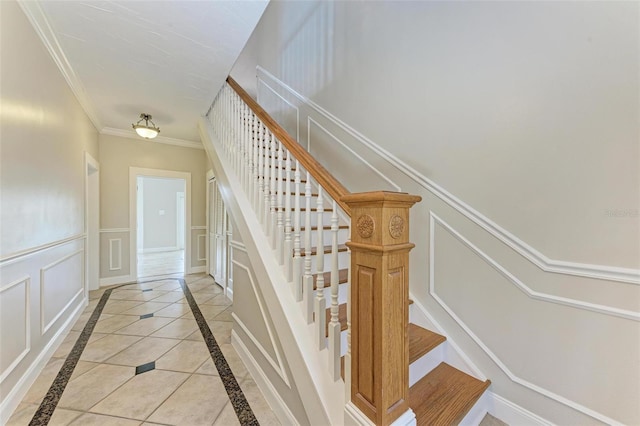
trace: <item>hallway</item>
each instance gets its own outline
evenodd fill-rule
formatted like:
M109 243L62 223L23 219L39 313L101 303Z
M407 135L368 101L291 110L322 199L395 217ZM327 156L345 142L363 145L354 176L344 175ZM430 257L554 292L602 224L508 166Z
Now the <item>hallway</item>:
M243 424L280 425L231 343L232 316L233 306L209 275L199 274L176 278L166 278L110 287L91 292L88 305L16 410L8 425L182 425L232 425Z

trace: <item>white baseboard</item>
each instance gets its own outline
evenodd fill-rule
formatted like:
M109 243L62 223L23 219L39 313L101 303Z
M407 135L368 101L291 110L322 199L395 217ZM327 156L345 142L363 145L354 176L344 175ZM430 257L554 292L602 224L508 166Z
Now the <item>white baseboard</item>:
M232 302L233 300L233 289L231 287L227 287L226 290L226 295Z
M253 356L234 330L231 331L231 343L250 373L255 382L273 411L282 425L299 425L299 423L293 414L277 392Z
M42 351L9 393L0 405L0 424L5 426L13 413L38 377L52 356L64 340L68 331L70 330L82 313L84 309L88 304L86 298L74 311Z
M206 272L206 266L204 265L202 266L196 266L194 267L192 266L189 271L190 274L198 273L202 273Z
M121 275L123 276L108 277L104 278L100 278L99 283L100 287L111 286L111 285L122 284L131 282L135 281L135 278L129 275Z
M554 424L516 404L490 391L486 391L488 399L488 412L493 416L510 425L525 426L549 426Z

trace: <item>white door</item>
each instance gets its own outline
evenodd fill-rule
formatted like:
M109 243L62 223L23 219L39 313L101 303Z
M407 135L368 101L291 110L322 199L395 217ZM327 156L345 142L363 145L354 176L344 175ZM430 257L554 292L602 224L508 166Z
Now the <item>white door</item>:
M215 281L224 287L226 283L226 250L227 246L226 241L226 212L222 198L222 197L216 184L215 198L214 221L214 270L213 276Z

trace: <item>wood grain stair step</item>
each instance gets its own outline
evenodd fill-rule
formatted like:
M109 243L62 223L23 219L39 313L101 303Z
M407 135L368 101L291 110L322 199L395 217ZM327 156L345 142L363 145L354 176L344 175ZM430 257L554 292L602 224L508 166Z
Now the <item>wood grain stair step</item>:
M324 208L323 211L325 213L329 212L333 212L333 209L331 208ZM309 210L312 212L316 212L318 211L317 208L314 207ZM307 212L306 207L304 207L299 210L302 212Z
M445 363L441 363L434 369L409 389L409 404L416 416L417 425L427 425L431 426L442 425L454 425L460 422L491 383L489 380L483 382Z
M446 337L421 327L412 323L410 323L408 327L409 345L409 363L412 363L442 343L446 340Z
M349 229L349 225L339 225L338 229ZM332 226L328 225L327 226L323 226L323 230L331 231L331 227ZM317 231L318 229L318 227L316 226L312 226L311 229L313 231ZM305 226L301 226L300 230L302 231L306 231L306 227Z
M349 273L348 269L340 269L338 275L338 280L339 284L343 284L348 282L348 273ZM326 272L323 274L325 287L329 287L331 280L331 272ZM313 289L316 290L317 288L316 282L319 274L313 274Z
M326 254L330 254L332 249L332 245L327 245L323 247L325 255ZM342 244L338 246L338 252L346 252L348 249L346 245ZM318 248L316 247L312 247L311 249L311 253L309 253L313 256L317 254ZM306 254L305 250L301 248L301 256L305 256Z

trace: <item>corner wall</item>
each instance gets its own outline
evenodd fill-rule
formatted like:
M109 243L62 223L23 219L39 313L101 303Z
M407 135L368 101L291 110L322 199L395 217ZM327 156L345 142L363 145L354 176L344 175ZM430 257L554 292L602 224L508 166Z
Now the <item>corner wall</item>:
M130 232L135 232L135 224L129 224L129 168L133 167L186 172L191 174L191 271L204 271L206 260L206 172L209 164L204 150L163 144L147 140L126 138L101 134L99 138L101 165L101 183L100 207L101 211L100 240L101 249L100 270L100 278L103 285L129 281L132 273L129 263L131 249L129 245Z
M98 160L98 140L96 131L18 4L12 1L1 1L0 6L0 39L2 56L0 67L0 287L0 425L5 423L62 338L86 303L85 266L85 151Z
M493 393L545 418L559 424L639 423L640 377L640 122L640 70L639 7L638 3L458 2L310 2L271 2L231 73L275 118L352 191L383 189L421 194L423 201L412 210L411 292L415 311L422 307L434 320L471 360L469 368L475 375L491 378Z

